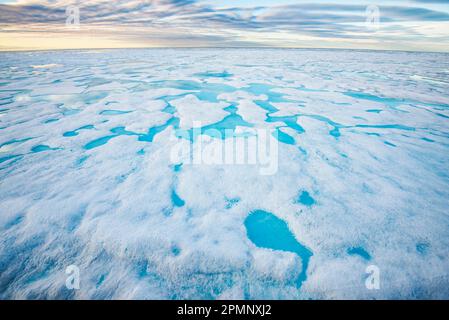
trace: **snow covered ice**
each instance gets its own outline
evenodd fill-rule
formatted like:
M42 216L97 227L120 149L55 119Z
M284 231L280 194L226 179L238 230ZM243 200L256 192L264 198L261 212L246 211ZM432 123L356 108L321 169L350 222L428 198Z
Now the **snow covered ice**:
M318 50L244 49L138 49L122 50L0 53L0 298L125 299L311 299L360 298L364 299L449 298L449 54L428 53ZM205 129L229 130L242 139L256 129L270 130L278 142L277 172L263 176L256 165L205 165L171 161L173 145L180 141L194 149L202 138L214 144L220 137L208 136ZM75 264L80 270L80 290L66 288L66 268ZM365 284L370 266L379 267L380 289L370 291ZM201 123L199 137L188 139L196 120Z

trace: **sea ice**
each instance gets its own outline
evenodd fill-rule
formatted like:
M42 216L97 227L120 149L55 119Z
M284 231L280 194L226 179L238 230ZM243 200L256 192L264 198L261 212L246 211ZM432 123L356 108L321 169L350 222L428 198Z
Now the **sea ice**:
M449 55L434 53L259 49L132 49L124 50L0 53L0 299L26 298L99 299L203 299L210 298L283 299L364 298L368 299L449 298L449 98L448 77ZM201 142L218 147L226 137L211 132L231 132L232 137L243 143L264 129L277 139L276 170L270 175L261 174L259 166L250 164L195 163L181 156L174 162L170 154L178 144L197 151ZM80 290L70 290L65 284L68 266L78 266L80 273ZM371 265L380 271L380 290L370 290L364 285ZM189 135L197 128L198 137Z

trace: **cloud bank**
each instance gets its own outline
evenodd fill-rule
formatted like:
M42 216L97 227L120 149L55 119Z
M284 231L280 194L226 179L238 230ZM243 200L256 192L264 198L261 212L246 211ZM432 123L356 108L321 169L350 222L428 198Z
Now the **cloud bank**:
M239 47L258 46L281 47L309 47L444 51L449 52L449 8L446 1L437 0L397 1L381 1L374 7L368 7L369 2L362 1L350 3L342 1L315 2L265 1L248 1L220 2L185 0L122 0L116 1L96 0L90 1L68 0L21 0L12 2L0 1L0 50L79 48L140 47ZM79 9L80 27L66 26L67 10L71 5ZM372 8L378 9L378 19L372 16Z

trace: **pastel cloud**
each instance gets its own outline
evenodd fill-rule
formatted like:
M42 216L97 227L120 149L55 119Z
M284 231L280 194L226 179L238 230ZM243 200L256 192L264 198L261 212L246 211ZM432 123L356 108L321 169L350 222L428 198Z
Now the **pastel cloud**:
M0 0L0 49L6 50L23 49L44 49L100 47L135 47L246 46L321 47L449 51L449 9L444 9L444 1L432 0L416 0L412 6L409 1L379 1L380 14L380 28L375 29L365 26L367 1L360 1L356 4L342 1L315 2L265 1L236 1L234 6L230 6L233 2L181 0L121 0L112 2L105 0L82 1L76 0L22 0L6 3ZM72 5L79 7L81 24L79 28L68 28L65 23L67 17L66 8Z

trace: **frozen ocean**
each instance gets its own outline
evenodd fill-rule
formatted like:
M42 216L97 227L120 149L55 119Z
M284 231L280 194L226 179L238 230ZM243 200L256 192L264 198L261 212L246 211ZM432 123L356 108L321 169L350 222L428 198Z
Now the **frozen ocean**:
M357 299L449 298L449 54L429 53L333 50L253 49L128 49L0 53L0 299L15 299ZM268 141L275 146L273 163L191 161L191 155L173 150L197 150L201 146L218 146L225 141L244 142L267 131ZM79 286L67 286L71 271L75 270Z

